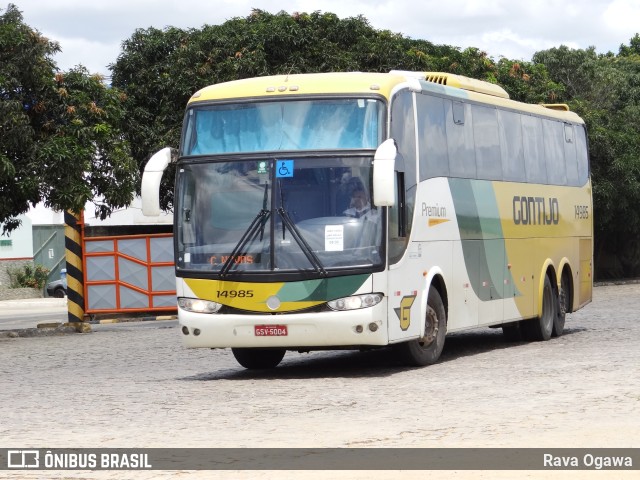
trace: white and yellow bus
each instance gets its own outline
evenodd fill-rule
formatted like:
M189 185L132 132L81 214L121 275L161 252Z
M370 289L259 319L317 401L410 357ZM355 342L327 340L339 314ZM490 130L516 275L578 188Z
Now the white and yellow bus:
M564 105L531 105L512 101L500 86L451 74L395 71L388 73L334 73L261 77L213 85L196 92L188 102L176 167L174 230L179 322L187 348L229 348L245 368L269 368L278 365L287 350L297 351L392 346L407 364L424 365L438 361L447 333L482 327L501 327L508 339L545 340L562 334L566 315L590 302L592 293L592 202L585 123ZM167 148L151 157L143 176L143 208L146 214L159 214L158 191L162 173L175 155Z

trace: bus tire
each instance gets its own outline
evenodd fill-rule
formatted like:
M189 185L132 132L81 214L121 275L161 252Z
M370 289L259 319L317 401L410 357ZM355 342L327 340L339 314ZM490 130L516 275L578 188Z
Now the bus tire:
M545 341L550 339L552 334L554 323L556 321L558 305L558 300L556 291L553 287L548 275L545 275L543 294L542 310L538 318L531 319L523 322L522 325L525 338L532 341Z
M558 337L562 335L565 326L566 314L570 308L569 304L570 300L569 280L568 276L563 274L561 280L560 288L558 298L557 314L554 321L552 335L554 337Z
M440 356L443 349L446 335L447 325L446 311L441 296L435 287L431 286L429 290L427 305L427 312L425 320L425 336L419 339L415 339L394 345L395 352L403 363L412 366L424 366L436 363Z
M235 358L240 365L248 369L268 369L275 368L281 361L286 353L285 349L244 348L243 348L232 348L232 352Z

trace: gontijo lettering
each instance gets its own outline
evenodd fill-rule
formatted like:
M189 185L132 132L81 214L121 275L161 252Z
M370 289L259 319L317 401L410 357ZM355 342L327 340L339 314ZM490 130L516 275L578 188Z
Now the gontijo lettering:
M559 203L557 198L534 197L528 196L513 196L513 220L516 225L557 225L559 222Z

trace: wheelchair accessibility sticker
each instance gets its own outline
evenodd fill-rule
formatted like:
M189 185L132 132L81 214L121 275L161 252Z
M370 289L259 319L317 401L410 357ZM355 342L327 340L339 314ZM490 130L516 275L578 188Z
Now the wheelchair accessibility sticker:
M277 160L276 164L276 178L285 178L294 176L294 160Z

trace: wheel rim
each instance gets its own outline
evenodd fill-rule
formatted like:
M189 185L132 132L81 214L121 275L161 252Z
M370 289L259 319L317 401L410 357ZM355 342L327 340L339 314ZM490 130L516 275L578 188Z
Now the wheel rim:
M418 341L421 347L425 348L431 345L436 339L439 330L437 312L431 307L427 305L427 310L425 326L425 332L424 337L420 338Z

